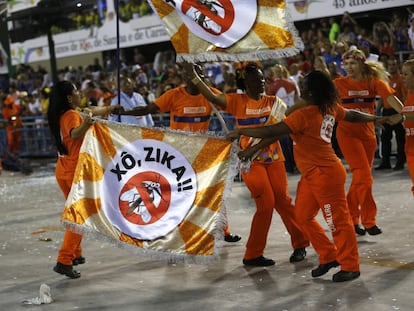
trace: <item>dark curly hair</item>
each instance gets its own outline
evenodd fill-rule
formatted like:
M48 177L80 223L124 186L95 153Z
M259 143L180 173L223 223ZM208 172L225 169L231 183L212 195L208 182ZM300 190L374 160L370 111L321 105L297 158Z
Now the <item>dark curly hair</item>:
M54 138L56 146L58 150L59 154L64 155L68 154L67 148L63 144L61 136L60 125L60 117L67 111L73 108L68 100L68 95L72 94L75 87L71 82L65 81L60 81L53 87L50 94L48 111L47 112L48 123L51 133Z
M236 69L236 84L237 88L244 91L246 90L245 81L246 77L249 73L254 72L261 68L257 63L253 62L249 62L247 63L242 65L242 68L240 68Z
M309 102L318 106L320 111L323 116L329 112L333 106L337 104L339 99L337 90L335 85L329 75L321 71L315 70L306 75L303 82L307 84L307 88L310 94Z

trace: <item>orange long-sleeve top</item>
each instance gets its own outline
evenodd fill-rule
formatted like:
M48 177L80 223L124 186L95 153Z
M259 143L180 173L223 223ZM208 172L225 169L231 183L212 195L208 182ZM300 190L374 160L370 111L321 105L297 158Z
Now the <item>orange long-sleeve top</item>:
M385 82L377 78L374 78L370 80L365 80L357 81L348 77L344 77L333 80L338 90L342 106L348 109L354 109L371 114L375 114L375 98L378 94L384 101L384 106L386 106L386 98L390 95L394 95L395 91ZM363 139L375 138L374 124L372 122L366 123L361 123L353 124L347 121L343 121L338 123L337 134L347 136Z
M74 110L67 110L61 117L59 122L60 122L61 133L63 145L68 149L68 155L60 155L57 162L56 169L56 177L60 179L67 180L73 180L74 175L78 159L81 146L83 141L83 137L75 140L71 138L70 134L71 130L78 127L83 121L83 119L78 111Z
M346 114L345 109L338 104L335 108L324 117L323 116L316 105L310 105L297 110L288 116L283 122L290 128L292 132L291 136L295 143L294 148L294 155L296 164L302 175L318 166L330 166L341 161L336 155L331 145L331 140L335 121L343 120Z
M262 96L258 101L251 98L246 94L227 93L229 94L225 94L227 103L226 111L233 115L236 120L236 124L237 128L245 128L263 126L269 118L273 105L275 101L275 97L266 95ZM259 160L266 162L277 160L286 160L281 149L279 141L278 141L264 148L263 147ZM241 149L245 149L251 144L251 137L242 136L240 140L240 145Z

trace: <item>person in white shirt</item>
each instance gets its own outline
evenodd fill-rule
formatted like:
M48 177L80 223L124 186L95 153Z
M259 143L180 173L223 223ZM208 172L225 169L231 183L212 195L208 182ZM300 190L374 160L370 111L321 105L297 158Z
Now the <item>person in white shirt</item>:
M120 95L120 104L124 109L125 111L132 110L137 107L144 107L148 105L142 95L134 91L134 82L130 78L126 77L121 77L120 86L121 90ZM152 118L151 113L143 116L119 115L112 114L108 116L108 120L113 121L124 123L132 124L136 124L142 126L154 126L154 122ZM111 106L118 105L118 95L111 101Z
M40 116L42 113L41 108L40 101L38 97L35 98L33 94L28 94L27 99L28 111L30 115L35 116Z
M379 55L372 53L371 54L370 47L370 43L367 41L362 41L359 45L359 47L358 48L363 51L366 57L366 61L378 61Z
M408 37L409 35L410 46L411 50L414 50L414 13L410 16L409 20Z

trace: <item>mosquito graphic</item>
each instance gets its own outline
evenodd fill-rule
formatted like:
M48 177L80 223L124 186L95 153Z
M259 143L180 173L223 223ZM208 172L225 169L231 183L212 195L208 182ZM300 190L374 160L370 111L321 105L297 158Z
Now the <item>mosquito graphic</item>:
M129 204L129 208L126 213L126 217L134 213L135 213L141 216L142 220L146 223L150 221L152 217L147 208L141 196L138 191L138 187L135 187L123 193L120 198L123 201L127 201ZM157 174L157 181L143 181L139 187L143 188L148 192L149 198L151 202L158 201L161 199L164 200L162 196L161 190L161 186L159 182L160 176L161 175ZM155 207L158 207L158 204L155 204Z
M209 29L216 33L217 34L219 34L221 30L221 26L216 23L209 18L201 12L194 8L188 11L187 14L188 15L198 24L205 29ZM207 0L198 0L198 4L199 3L207 8L215 15L219 15L218 9L219 10L224 10L224 8L219 2Z

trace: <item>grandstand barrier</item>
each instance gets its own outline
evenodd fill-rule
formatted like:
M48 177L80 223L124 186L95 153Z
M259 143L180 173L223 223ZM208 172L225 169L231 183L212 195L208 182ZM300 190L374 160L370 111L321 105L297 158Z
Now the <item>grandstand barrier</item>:
M405 61L409 59L414 53L414 51L396 51L395 53L396 57L399 61L401 64Z
M19 157L55 157L57 152L52 138L50 132L47 121L44 116L37 116L33 117L22 117L23 127L15 130L21 132L21 139L19 151ZM6 121L0 118L0 156L3 158L7 157L7 134L5 129Z
M21 132L21 140L19 152L19 157L25 158L46 157L56 157L57 151L46 120L44 116L38 116L34 117L23 117L23 127L16 130ZM7 134L5 129L6 121L0 118L0 157L5 158L7 154ZM221 135L225 135L225 131L217 117L218 116L212 116L210 122L209 131ZM169 127L169 116L165 114L154 120L155 126L160 127ZM235 120L233 116L227 114L223 114L223 118L229 130L233 130L235 127Z

